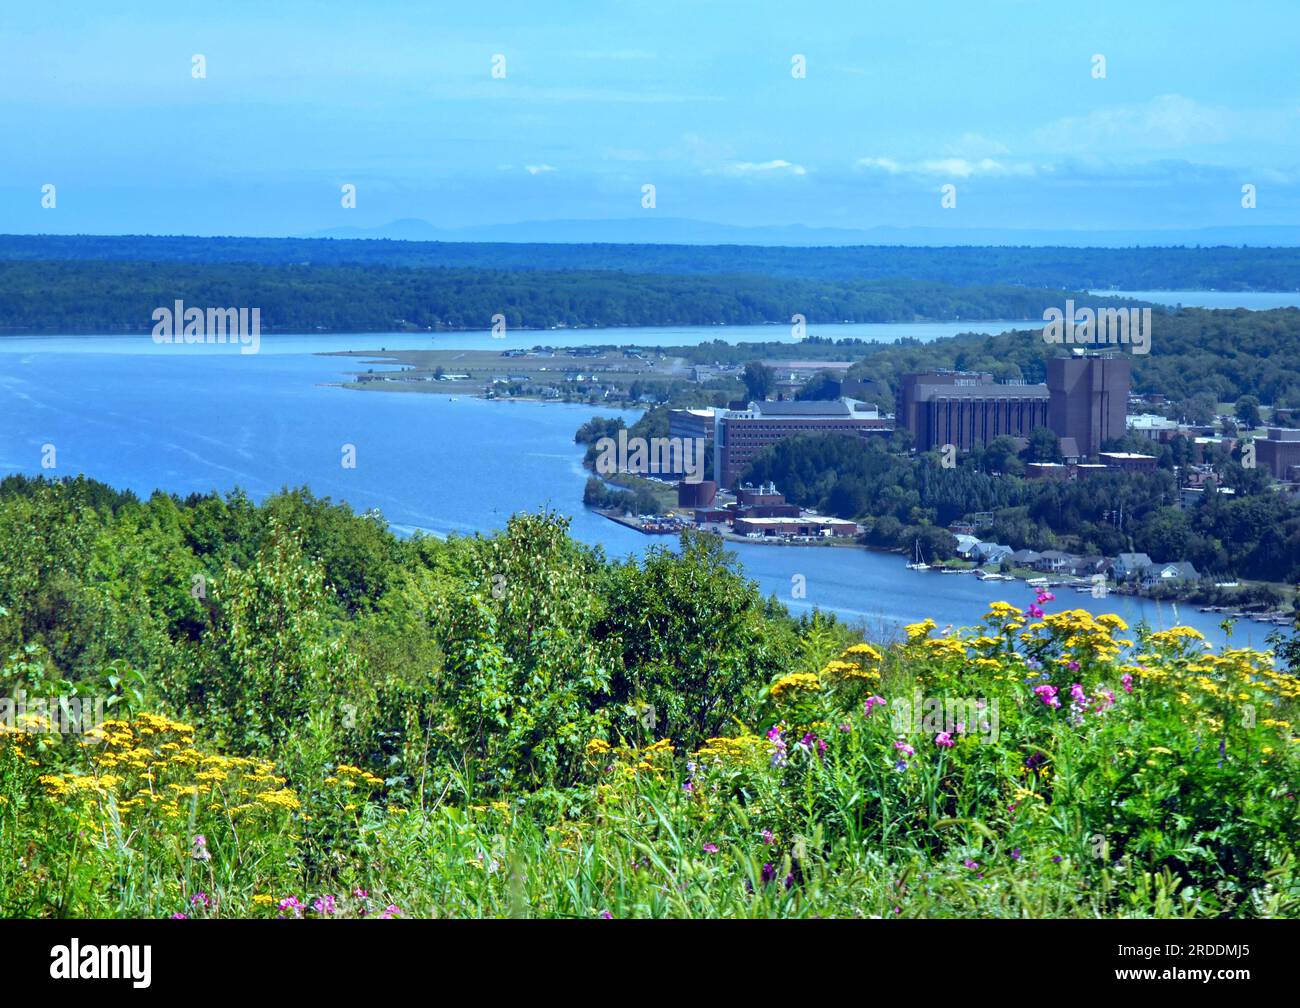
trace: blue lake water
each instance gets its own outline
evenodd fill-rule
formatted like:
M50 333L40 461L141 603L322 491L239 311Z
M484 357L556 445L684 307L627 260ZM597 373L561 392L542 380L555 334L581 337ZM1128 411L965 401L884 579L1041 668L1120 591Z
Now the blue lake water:
M598 409L583 405L496 402L463 397L352 391L334 386L356 362L313 353L355 347L428 346L428 336L263 336L262 353L242 355L230 347L155 346L148 337L0 337L0 474L86 475L145 496L155 489L181 494L243 488L256 499L285 487L303 486L362 511L377 507L400 533L423 529L442 536L500 529L512 512L552 508L572 517L573 536L619 557L674 543L670 538L641 536L582 508L585 475L572 432ZM999 597L1024 606L1032 591L1019 583L985 584L972 578L906 571L903 557L854 549L735 544L744 572L796 612L817 606L837 612L880 638L897 634L903 624L931 616L942 624L970 625ZM1185 622L1221 642L1216 618L1190 609L1125 598L1102 599L1062 590L1055 605L1117 612L1131 623L1143 618L1157 629ZM523 346L575 336L574 342L625 342L664 330L617 330L609 332L522 334ZM1239 623L1233 641L1260 645L1271 627ZM676 330L649 343L698 342L713 330ZM729 328L728 339L771 338L772 327ZM40 468L43 444L57 448L57 469ZM343 445L356 446L357 468L341 467ZM791 598L795 574L806 579L807 598ZM457 346L473 346L464 333L456 335Z

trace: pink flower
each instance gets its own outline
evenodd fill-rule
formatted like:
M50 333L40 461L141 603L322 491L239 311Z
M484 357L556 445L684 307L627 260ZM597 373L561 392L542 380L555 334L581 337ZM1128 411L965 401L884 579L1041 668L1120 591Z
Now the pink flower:
M703 852L712 854L713 853L717 853L719 849L717 845L713 843L705 843L702 848Z
M1054 594L1048 591L1041 589L1037 591L1036 601L1040 605L1047 602L1056 600Z
M283 918L285 912L292 912L293 918L301 918L305 904L301 903L295 896L289 896L279 902L278 908L281 912L281 918Z
M767 845L776 845L776 840L774 834L770 829L764 829L761 835L763 843Z
M187 915L180 912L176 912L171 915L171 919L180 920L189 919Z
M199 892L194 894L190 898L190 902L192 906L200 906L206 908L211 906L211 901L205 892Z
M1121 678L1123 688L1126 693L1132 693L1134 678L1131 673L1125 672Z
M945 731L937 734L935 741L937 746L950 748L955 745L951 733Z
M1079 671L1080 667L1079 661L1072 660L1067 663L1067 667L1069 671L1074 672Z
M900 739L895 741L894 748L903 752L905 756L912 757L915 752L914 748L905 742L906 741Z
M1027 610L1028 615L1033 618L1042 618L1045 612L1038 606L1032 603Z
M312 907L315 912L325 915L333 915L336 911L336 903L333 895L327 894L317 898L313 903Z
M1048 684L1043 684L1034 688L1033 692L1038 696L1043 705L1052 708L1060 707L1060 702L1057 698L1058 690L1055 686Z
M390 904L380 913L380 919L389 919L400 916L402 913L396 905Z
M607 909L600 911L599 917L603 919L613 919L612 913Z
M864 711L865 715L870 716L874 707L883 705L886 703L885 699L879 696L869 696L864 702Z

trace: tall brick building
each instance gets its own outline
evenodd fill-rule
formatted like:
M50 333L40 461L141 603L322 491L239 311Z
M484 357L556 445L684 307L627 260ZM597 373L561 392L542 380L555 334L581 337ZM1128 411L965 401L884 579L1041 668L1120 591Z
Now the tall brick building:
M1125 436L1126 408L1131 374L1129 359L1119 354L1089 353L1079 350L1068 357L1048 359L1047 384L997 383L989 373L941 371L902 375L896 398L896 424L912 432L917 451L925 451L950 443L965 451L985 445L1000 436L1027 437L1036 427L1050 428L1063 443L1073 438L1079 454L1094 457L1105 440Z
M1104 441L1124 437L1126 433L1126 410L1131 381L1131 361L1122 354L1090 353L1077 350L1068 357L1057 357L1048 359L1047 386L1049 393L1048 425L1060 438L1074 437L1083 456L1095 456Z

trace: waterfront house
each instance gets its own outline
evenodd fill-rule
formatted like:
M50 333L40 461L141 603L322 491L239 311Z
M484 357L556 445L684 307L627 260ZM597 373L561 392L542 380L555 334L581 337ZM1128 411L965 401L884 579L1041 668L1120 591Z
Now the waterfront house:
M1000 563L1014 552L1009 546L1002 544L979 542L972 551L972 556L981 564Z
M1125 582L1136 578L1145 570L1152 566L1152 561L1146 553L1120 553L1111 567L1112 575L1117 582Z
M1141 587L1149 589L1159 585L1180 585L1193 584L1199 581L1199 575L1195 568L1190 562L1182 561L1164 564L1155 564L1143 571L1139 576Z
M1064 570L1078 558L1057 550L1047 550L1040 554L1039 558L1031 565L1034 569L1048 573L1055 573Z

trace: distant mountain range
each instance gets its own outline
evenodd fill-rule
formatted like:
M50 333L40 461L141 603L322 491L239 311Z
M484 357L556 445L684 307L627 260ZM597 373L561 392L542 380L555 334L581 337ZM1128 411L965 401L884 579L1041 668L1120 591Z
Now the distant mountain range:
M677 217L657 216L649 212L643 217L612 219L567 219L443 228L418 218L406 218L371 227L337 227L307 234L300 237L347 239L381 239L415 241L522 243L632 243L809 247L816 246L905 246L1134 247L1205 246L1300 247L1300 226L1241 226L1182 229L1085 230L1037 230L1002 228L877 227L866 229L817 228L800 225L737 226Z

